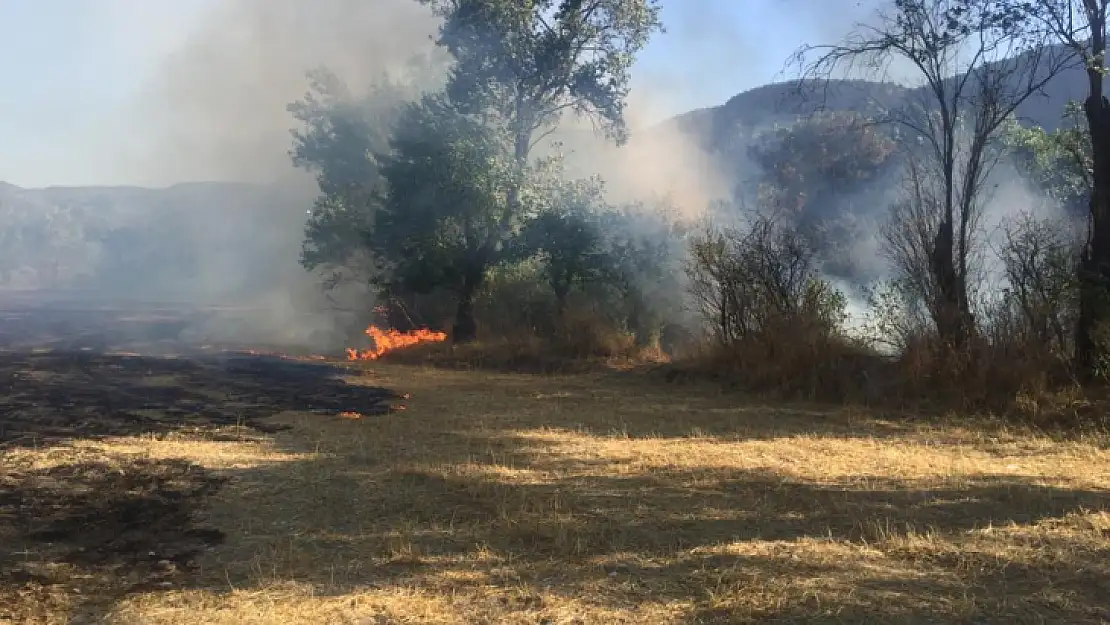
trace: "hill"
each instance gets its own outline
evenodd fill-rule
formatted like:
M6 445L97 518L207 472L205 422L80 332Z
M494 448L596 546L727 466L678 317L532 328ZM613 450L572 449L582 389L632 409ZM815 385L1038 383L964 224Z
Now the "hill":
M738 94L721 105L683 113L663 123L662 127L673 126L694 137L706 148L728 152L729 138L737 136L737 129L756 129L792 121L819 111L833 112L847 111L876 116L885 111L894 109L926 94L923 87L910 87L896 83L857 79L835 79L819 84L807 84L794 80L763 85ZM1075 63L1051 79L1043 91L1026 100L1018 109L1016 114L1021 123L1053 129L1059 126L1064 108L1069 101L1084 99L1088 86L1085 70ZM1052 48L1051 54L1065 54L1062 48Z
M271 286L283 273L295 267L304 212L312 196L304 190L240 183L206 182L180 184L161 189L133 187L58 187L26 189L9 184L0 185L0 287L86 287L114 293L225 299L246 295Z
M232 183L198 182L157 189L130 187L56 187L31 190L0 182L0 218L6 226L0 232L0 286L85 286L116 292L169 293L223 299L265 289L295 271L304 217L313 195L311 185L296 184L272 186ZM717 106L687 112L633 136L632 151L659 138L656 146L630 158L635 177L674 178L677 171L715 170L719 189L709 190L702 175L680 182L699 211L713 196L744 199L754 196L764 175L781 161L796 163L801 154L767 152L754 159L752 149L772 131L786 127L817 112L873 116L902 105L920 94L919 90L892 83L861 80L833 80L817 93L793 81L764 85L739 94ZM851 255L873 256L874 219L889 203L897 154L875 161L876 171L850 189L824 171L810 172L806 184L824 186L819 194L808 188L808 211L823 221L851 222L836 243ZM1024 122L1055 129L1067 101L1083 97L1086 77L1078 66L1055 78L1041 94L1027 100L1017 113ZM852 280L865 274L851 257L838 259L833 273ZM607 161L590 151L587 168L606 168ZM675 136L688 149L676 152Z

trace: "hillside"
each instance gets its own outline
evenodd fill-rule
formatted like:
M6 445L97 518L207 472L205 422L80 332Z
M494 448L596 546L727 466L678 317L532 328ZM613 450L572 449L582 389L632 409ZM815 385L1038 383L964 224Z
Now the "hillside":
M684 132L696 137L704 147L724 152L729 152L729 138L737 136L737 130L763 128L774 124L787 122L818 111L851 111L866 115L878 116L882 111L896 108L924 95L923 88L912 88L894 83L855 79L806 84L796 80L763 85L738 94L721 105L682 113L661 126L675 125ZM1026 100L1017 110L1017 116L1023 123L1053 129L1059 125L1064 108L1070 100L1081 100L1086 96L1087 78L1081 66L1074 65L1053 78L1042 92ZM1053 49L1053 54L1062 54L1061 50Z
M54 187L29 190L5 183L0 189L0 287L87 287L114 293L227 299L268 288L296 263L303 214L312 197L306 190L235 183L183 183L162 189L131 187Z

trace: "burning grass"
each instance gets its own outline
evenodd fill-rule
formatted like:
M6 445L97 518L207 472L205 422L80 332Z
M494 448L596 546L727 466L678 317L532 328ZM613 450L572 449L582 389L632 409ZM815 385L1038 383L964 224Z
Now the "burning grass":
M170 461L203 469L223 484L204 498L200 520L226 535L221 543L202 547L191 568L152 587L137 587L98 608L97 618L113 623L449 623L1040 622L1097 623L1110 619L1105 599L1110 593L1110 455L1101 439L1061 440L989 424L950 424L796 406L755 404L699 386L663 386L633 374L547 377L405 368L374 363L362 382L413 392L407 413L346 421L293 410L273 420L292 429L222 442L131 436L96 443L15 451L27 466L57 465L91 450L117 458L145 458L147 469ZM52 607L56 623L74 612L72 594Z
M440 343L447 340L447 334L443 332L421 329L406 332L393 329L384 330L374 325L369 325L364 333L371 339L373 346L367 349L347 348L347 359L352 361L369 360L377 360L388 353L426 343Z

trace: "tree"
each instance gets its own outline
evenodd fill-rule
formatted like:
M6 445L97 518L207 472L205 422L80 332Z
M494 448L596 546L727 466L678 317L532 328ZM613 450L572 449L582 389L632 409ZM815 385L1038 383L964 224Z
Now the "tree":
M803 230L809 230L824 217L837 196L848 193L873 180L882 170L894 153L895 145L878 127L854 112L834 112L818 114L759 135L748 151L764 173L760 185L761 204L765 204L797 218Z
M460 113L446 95L436 93L405 107L392 138L392 154L385 160L381 171L389 190L375 217L370 247L384 264L378 282L390 289L424 294L438 288L447 289L458 298L452 337L458 343L475 339L474 298L484 283L488 269L508 259L512 249L502 237L507 232L518 233L528 212L538 212L542 193L526 196L518 207L511 206L507 196L508 182L517 176L501 136L474 117Z
M827 274L854 280L860 280L873 263L869 258L862 263L852 255L851 248L864 236L870 236L868 225L857 220L863 216L845 206L846 202L857 201L867 189L885 186L877 183L878 179L892 171L897 163L895 144L885 129L856 112L842 111L818 113L758 135L749 149L752 158L762 169L758 190L758 204L771 208L795 225L822 259Z
M556 317L562 317L566 310L568 295L575 286L611 277L612 260L605 251L598 215L603 208L602 188L598 179L590 179L564 184L553 208L526 222L520 239L522 256L539 256L543 262L543 273L556 299Z
M1064 125L1051 132L1037 126L1025 127L1015 120L1009 120L1002 138L1010 154L1024 176L1034 183L1047 197L1060 204L1069 215L1079 215L1087 212L1093 172L1090 136L1081 106L1073 102L1067 106L1064 116Z
M1044 348L1060 356L1066 354L1073 334L1070 330L1076 316L1077 292L1075 265L1077 241L1067 223L1048 219L1037 219L1028 214L1020 216L1005 226L1003 242L998 251L1008 281L1007 297L1022 323L1017 329L1025 335L1026 344Z
M605 234L604 248L612 264L613 279L609 282L616 286L619 293L618 310L624 325L634 336L639 347L659 347L666 322L678 319L684 312L684 261L687 255L688 229L676 216L676 209L668 200L630 204L606 211L600 215L601 229Z
M1068 57L1029 39L1027 32L1015 30L1013 21L980 0L895 0L892 11L880 13L877 26L862 26L841 45L802 48L797 57L805 62L807 53L816 50L821 54L803 67L807 78L831 78L834 73L862 61L871 71L883 71L893 60L906 61L924 83L916 102L892 113L889 119L910 135L905 147L920 142L920 149L910 149L908 157L918 160L918 180L937 185L937 191L926 194L931 201L918 207L930 213L934 225L926 245L934 321L942 339L957 346L965 342L976 328L969 293L970 261L976 242L975 231L982 200L982 189L998 155L995 141L1002 125L1024 101L1041 91L1044 85L1067 65Z
M620 143L628 138L624 115L631 65L653 32L661 29L658 0L420 0L445 19L437 40L457 62L448 80L447 93L465 114L475 115L503 131L510 144L516 175L507 181L508 213L519 213L523 176L535 145L553 132L564 112L571 111L589 117L606 135ZM507 237L507 223L500 226Z
M356 97L340 78L325 68L318 68L308 74L310 87L304 98L286 107L302 127L292 131L294 141L290 154L295 165L315 174L320 193L307 221L301 259L302 264L307 270L325 269L338 272L371 262L366 255L375 212L385 193L378 157L389 152L389 138L403 104L415 97L414 87L393 81L387 75L374 82L363 97Z
M1110 341L1104 336L1110 329L1110 103L1105 94L1107 19L1110 0L981 0L996 19L1017 24L1029 38L1044 39L1060 44L1082 61L1088 84L1088 93L1082 107L1090 139L1091 172L1086 243L1083 248L1077 272L1080 285L1080 310L1076 327L1075 359L1081 374L1087 378L1104 371L1110 362ZM974 4L974 0L963 0L962 5Z

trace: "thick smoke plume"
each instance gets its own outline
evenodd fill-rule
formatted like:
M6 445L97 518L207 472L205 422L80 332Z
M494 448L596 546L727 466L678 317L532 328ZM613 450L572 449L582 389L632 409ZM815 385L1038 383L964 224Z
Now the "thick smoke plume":
M297 264L305 216L316 190L313 177L293 167L288 154L294 122L285 106L303 96L308 86L306 71L325 66L357 92L385 73L400 75L414 58L433 53L437 20L415 0L326 0L310 3L299 0L235 0L212 4L180 47L167 56L142 89L132 114L147 130L128 156L142 183L159 186L190 180L243 181L276 186L282 191L270 194L269 218L257 220L214 219L209 212L188 234L202 251L207 244L205 233L233 224L234 236L265 240L264 244L249 246L251 258L240 257L236 249L206 250L201 293L221 300L252 280L243 268L266 266L267 274L242 292L244 303L266 311L247 323L197 329L196 335L216 339L249 331L260 341L296 343L342 342L335 309L319 290L319 277L308 274ZM602 174L608 181L611 201L622 202L667 198L686 216L698 216L710 201L728 191L711 158L675 128L646 128L645 117L659 112L661 95L641 89L632 93L629 121L634 130L631 144L618 148L593 134L587 121L568 119L561 136L573 175Z
M142 140L126 156L144 184L160 186L186 181L244 181L272 187L264 193L268 205L251 212L251 220L208 215L188 233L205 259L198 299L236 300L233 291L242 287L241 303L255 309L250 319L231 324L220 321L192 331L198 340L234 337L238 340L332 348L344 341L332 302L324 299L318 276L307 274L298 262L306 214L316 193L314 178L292 166L289 154L294 120L285 107L303 96L309 86L305 72L324 65L357 90L385 73L402 73L413 58L432 51L436 21L425 8L411 0L324 0L309 3L298 0L232 0L212 4L180 46L167 55L141 90L131 114L145 130ZM234 231L223 239L263 240L262 244L212 249L211 235L229 227Z
M287 181L293 172L288 155L292 120L285 105L300 98L307 89L306 71L324 65L355 87L387 72L401 72L413 56L430 51L436 23L428 11L411 0L325 0L310 3L297 0L232 0L215 4L180 48L169 55L144 87L135 112L152 130L137 156L148 180L156 184L171 184L185 180L227 180L261 182Z

